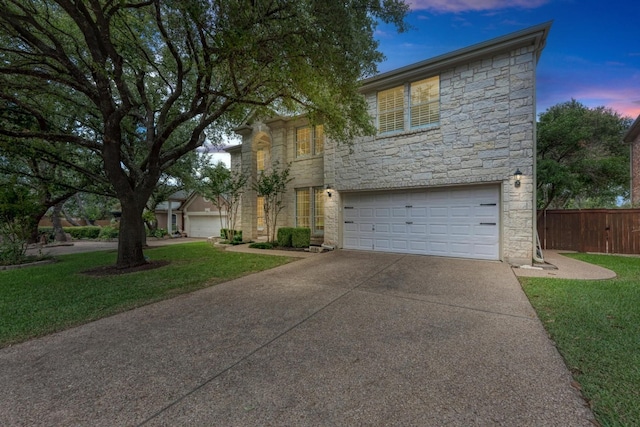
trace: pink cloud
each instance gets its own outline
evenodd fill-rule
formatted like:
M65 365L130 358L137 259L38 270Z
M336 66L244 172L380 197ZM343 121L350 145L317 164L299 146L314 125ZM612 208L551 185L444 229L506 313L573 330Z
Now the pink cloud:
M577 88L573 91L562 94L555 93L554 98L569 100L573 98L591 108L600 106L604 106L613 110L623 116L627 116L636 119L640 114L640 93L628 88L622 88L590 87L588 88Z
M514 8L531 9L539 7L549 2L549 0L408 0L411 10L429 10L434 12L451 13L455 13L469 11L486 11L490 10Z

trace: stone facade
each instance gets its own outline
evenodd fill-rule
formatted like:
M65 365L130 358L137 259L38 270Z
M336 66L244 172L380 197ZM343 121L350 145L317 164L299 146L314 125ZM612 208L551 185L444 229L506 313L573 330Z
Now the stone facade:
M640 116L638 116L625 136L624 141L630 144L631 172L631 202L634 207L640 206Z
M243 137L242 147L232 152L232 165L242 164L242 170L255 177L255 143L261 139L269 141L271 161L291 165L292 182L285 203L287 207L281 218L280 225L295 226L295 188L332 186L332 196L325 199L324 219L325 223L324 244L340 247L342 242L341 193L374 190L424 189L447 186L492 184L500 186L501 224L501 258L512 263L530 263L534 253L535 229L535 68L550 26L546 24L362 81L362 92L368 103L371 117L377 121L377 95L379 91L439 75L440 87L440 119L438 123L422 128L362 138L347 146L326 141L323 154L301 158L295 157L295 128L304 124L304 119L280 119L255 123L238 131ZM248 192L242 204L242 225L245 236L257 234L254 216L246 213L255 211L255 194ZM515 188L513 175L518 168L522 173L521 185Z

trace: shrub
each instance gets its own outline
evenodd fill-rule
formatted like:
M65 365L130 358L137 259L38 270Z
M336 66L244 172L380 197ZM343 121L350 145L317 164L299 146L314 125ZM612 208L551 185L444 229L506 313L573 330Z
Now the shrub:
M147 236L149 237L162 238L167 235L167 231L165 229L161 228L156 228L155 230L151 230L147 229Z
M273 245L271 243L267 242L256 242L258 243L253 243L249 245L250 248L263 249L273 249Z
M299 228L293 228L293 232L291 236L292 246L295 248L300 248L309 247L310 244L311 232L310 228L297 227Z
M242 242L242 231L240 230L234 230L233 232L233 236L232 243L235 242ZM229 229L223 228L220 231L220 237L224 239L227 239L227 234L231 234L232 233L228 233Z
M64 231L69 234L75 239L97 239L100 234L101 227L97 226L81 226L79 227L64 227Z
M98 238L106 240L109 239L117 238L119 233L119 229L109 226L103 226L105 227L101 227Z
M291 227L280 227L277 232L277 241L279 246L286 247L292 247L292 235L295 228Z
M55 241L55 232L52 226L46 226L44 227L39 227L38 230L38 241L40 241L41 237L44 236L46 237L46 242L51 242Z

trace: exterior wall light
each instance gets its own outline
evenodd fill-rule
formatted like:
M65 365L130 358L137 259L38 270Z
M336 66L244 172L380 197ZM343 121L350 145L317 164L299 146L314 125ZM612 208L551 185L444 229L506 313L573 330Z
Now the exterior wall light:
M515 187L520 187L521 183L521 180L522 172L521 172L518 167L515 173L514 172L515 183Z
M332 196L332 186L328 184L326 187L327 192L327 196L330 197Z

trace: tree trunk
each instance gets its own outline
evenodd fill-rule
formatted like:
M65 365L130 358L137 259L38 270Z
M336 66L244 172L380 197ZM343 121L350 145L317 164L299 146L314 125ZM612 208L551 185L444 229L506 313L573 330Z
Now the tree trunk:
M63 209L62 208L61 212L65 218L65 220L71 224L73 226L80 226L80 224L70 217L67 212Z
M38 243L39 237L39 232L38 228L40 220L44 217L47 211L49 206L42 206L42 208L31 216L30 221L29 227L31 231L30 230L29 236L28 243Z
M64 231L61 223L60 214L61 214L63 205L66 202L62 201L53 206L53 211L51 217L52 222L55 235L55 241L60 242L66 242L67 240L66 235Z
M146 262L143 252L143 248L145 244L144 222L142 216L144 207L144 203L138 203L134 200L121 200L122 215L120 220L118 244L118 253L116 267L120 269L124 269L134 267L145 264Z

